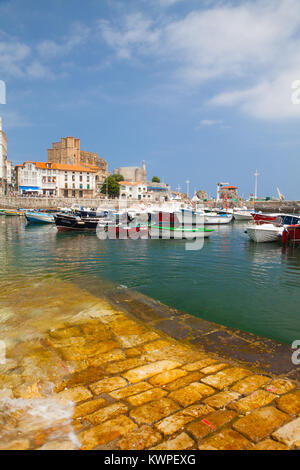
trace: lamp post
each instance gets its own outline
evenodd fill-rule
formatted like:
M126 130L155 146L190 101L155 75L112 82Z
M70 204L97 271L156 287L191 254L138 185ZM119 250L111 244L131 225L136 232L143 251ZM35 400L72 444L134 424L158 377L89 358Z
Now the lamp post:
M187 196L189 199L189 187L190 181L188 180L186 181L187 187Z
M257 170L256 171L254 175L255 177L255 191L254 198L256 201L257 197L258 181L258 178L259 174Z

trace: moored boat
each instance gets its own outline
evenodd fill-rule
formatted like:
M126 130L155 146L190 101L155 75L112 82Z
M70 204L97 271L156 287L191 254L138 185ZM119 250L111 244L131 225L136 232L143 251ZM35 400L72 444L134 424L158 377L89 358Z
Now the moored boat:
M282 235L282 242L285 243L291 242L294 243L300 243L300 224L293 224L295 225L286 226Z
M267 223L265 224L250 224L247 228L246 232L251 240L258 243L267 242L271 242L280 241L284 228L283 226L274 225L274 224Z
M26 219L28 222L29 223L41 223L43 224L48 223L52 223L52 225L55 221L54 217L52 214L40 212L27 212L25 215Z
M204 217L204 224L207 225L218 225L231 223L233 219L233 214L223 214L212 213L208 214L205 214Z
M208 229L204 227L187 228L182 226L180 227L156 225L150 225L149 230L150 238L177 239L187 239L204 238L208 238L214 231L214 229Z

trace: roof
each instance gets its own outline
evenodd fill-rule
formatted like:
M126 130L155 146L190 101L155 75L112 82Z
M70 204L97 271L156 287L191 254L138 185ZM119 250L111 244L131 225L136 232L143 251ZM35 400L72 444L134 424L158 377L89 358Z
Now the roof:
M86 166L79 164L80 165L62 164L56 163L38 162L28 161L23 164L17 165L16 166L20 167L24 167L25 163L30 163L35 164L36 168L45 169L55 169L63 171L69 171L90 172L95 172L96 170L90 166L91 165ZM47 166L51 164L51 167Z
M121 181L120 180L119 185L132 186L134 186L142 184L144 184L144 183L140 181L138 182L131 182L125 181Z
M222 190L225 189L239 189L237 187L229 185L230 186L224 186L221 188Z

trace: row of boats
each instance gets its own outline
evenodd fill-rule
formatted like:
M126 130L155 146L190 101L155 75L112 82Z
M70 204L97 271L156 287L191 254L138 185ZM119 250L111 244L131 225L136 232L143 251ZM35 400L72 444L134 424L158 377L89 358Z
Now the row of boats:
M0 209L0 215L13 216L25 216L29 224L55 224L58 231L88 231L97 232L98 236L104 233L111 238L177 238L181 239L208 238L215 230L208 226L228 224L234 220L241 221L250 221L245 232L253 242L271 242L280 240L284 243L291 242L300 242L300 215L282 214L266 214L254 212L246 208L209 210L210 209L196 208L181 204L168 203L163 206L139 206L134 208L117 211L98 208L97 210L80 208L53 210L45 212L41 210L33 211L23 209L13 210Z

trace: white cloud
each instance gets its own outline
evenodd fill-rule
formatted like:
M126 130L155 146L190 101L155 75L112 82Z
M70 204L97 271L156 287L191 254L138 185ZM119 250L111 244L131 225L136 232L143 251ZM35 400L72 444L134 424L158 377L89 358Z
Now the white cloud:
M223 122L222 120L215 120L203 119L205 120L201 120L200 123L201 126L214 126L220 124L224 123Z
M300 106L291 105L291 82L300 78L300 0L249 0L238 4L223 2L209 8L193 11L179 20L159 16L158 21L138 14L126 16L122 24L117 25L106 22L101 24L102 37L116 52L119 57L128 59L140 56L148 56L162 64L173 66L173 75L185 87L199 87L205 82L214 80L213 85L218 88L214 98L209 101L210 105L235 106L252 116L269 119L276 117L300 117ZM169 82L173 76L169 75Z
M81 45L85 43L88 38L90 34L90 28L80 23L73 23L71 26L69 35L64 37L60 42L58 42L51 40L44 40L39 43L37 47L38 52L41 57L45 58L45 57L49 58L70 53L74 48Z

